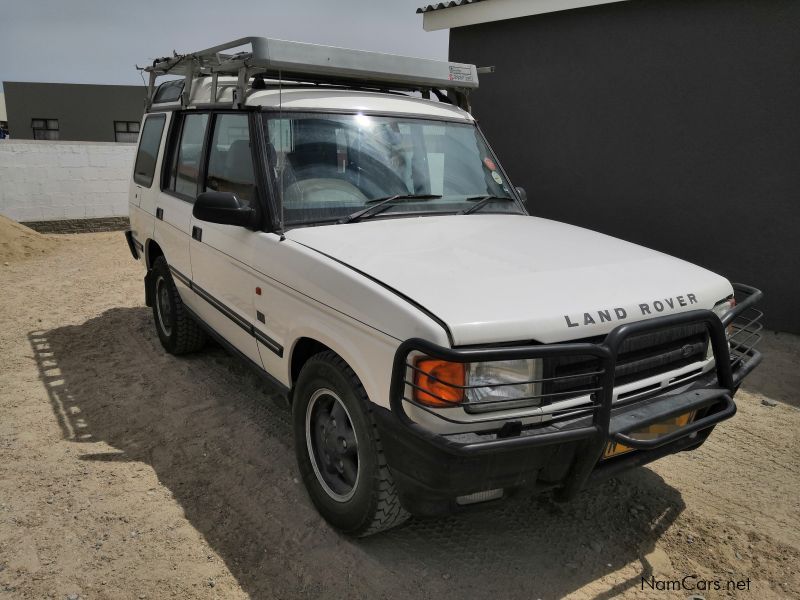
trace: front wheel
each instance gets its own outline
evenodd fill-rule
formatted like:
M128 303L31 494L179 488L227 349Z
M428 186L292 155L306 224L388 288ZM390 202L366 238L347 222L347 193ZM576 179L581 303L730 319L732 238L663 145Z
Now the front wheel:
M366 536L397 526L408 519L409 515L401 506L394 482L383 455L377 430L368 410L368 398L355 373L338 355L330 351L321 353L309 359L299 375L293 403L293 420L296 456L303 481L316 508L331 525L348 534Z

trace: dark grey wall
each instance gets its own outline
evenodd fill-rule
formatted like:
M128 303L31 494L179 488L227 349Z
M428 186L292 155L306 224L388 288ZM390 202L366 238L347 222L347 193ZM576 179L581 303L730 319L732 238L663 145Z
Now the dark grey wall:
M33 139L31 119L59 119L59 140L86 141L114 141L114 121L141 121L146 93L144 86L67 84L11 82L3 82L10 135L16 139Z
M595 229L695 262L737 281L759 286L767 293L764 308L770 328L800 333L800 58L800 2L793 0L632 0L615 4L453 29L450 38L450 59L496 67L496 73L482 76L473 110L515 184L525 186L539 215Z

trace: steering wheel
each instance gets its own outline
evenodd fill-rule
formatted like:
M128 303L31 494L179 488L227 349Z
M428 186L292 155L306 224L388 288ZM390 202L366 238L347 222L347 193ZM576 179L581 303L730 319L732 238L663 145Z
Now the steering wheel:
M348 148L348 165L344 173L340 172L338 167L329 163L319 164L311 164L300 167L293 167L294 176L296 180L325 178L345 180L356 187L368 198L374 198L408 193L407 185L399 175L388 166L367 154L352 148ZM338 147L333 143L315 143L297 145L292 154L301 155L312 147L316 153L323 151L327 154L336 153ZM288 158L292 163L292 155ZM359 166L354 169L353 164Z

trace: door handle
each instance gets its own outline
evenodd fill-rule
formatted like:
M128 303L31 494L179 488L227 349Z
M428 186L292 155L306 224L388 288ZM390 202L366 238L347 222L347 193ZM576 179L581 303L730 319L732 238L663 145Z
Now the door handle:
M160 220L163 220L163 209L159 207L157 207L156 210L156 218Z
M196 226L193 226L192 231L192 238L198 241L202 241L202 229Z

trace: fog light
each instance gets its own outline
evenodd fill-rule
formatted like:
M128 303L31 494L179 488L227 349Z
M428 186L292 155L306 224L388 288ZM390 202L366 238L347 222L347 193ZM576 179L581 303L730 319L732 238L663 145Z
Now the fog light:
M495 489L491 490L483 491L467 495L456 497L456 503L460 505L469 505L499 499L503 497L503 489Z

